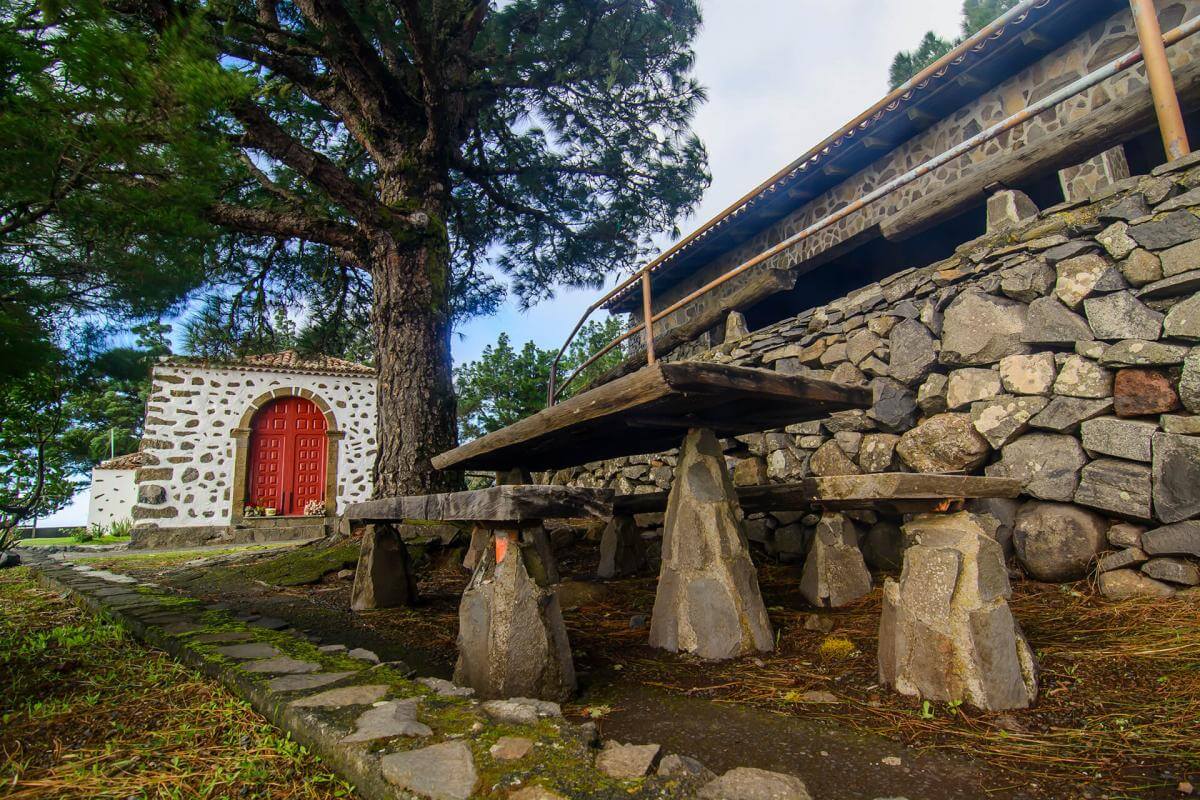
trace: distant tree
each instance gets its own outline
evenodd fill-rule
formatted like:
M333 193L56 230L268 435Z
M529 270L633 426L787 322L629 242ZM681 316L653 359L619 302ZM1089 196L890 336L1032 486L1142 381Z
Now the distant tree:
M458 396L459 435L462 440L473 439L516 422L546 407L550 368L557 350L543 350L530 341L519 350L514 349L507 334L501 333L495 344L486 346L478 360L461 365L455 372L455 385ZM623 330L620 318L610 317L603 322L590 322L582 328L560 364L560 376L567 375L603 346L618 336ZM615 348L582 373L563 395L568 397L591 378L601 374L622 361L620 348Z
M974 34L1003 14L1015 7L1022 0L964 0L962 9L963 17L962 26L963 36L968 37Z
M17 527L27 520L52 513L66 505L78 487L72 476L76 473L76 462L69 450L62 445L61 436L68 424L66 407L67 385L70 380L67 364L56 364L0 383L0 553L14 544Z
M889 70L889 87L895 89L912 78L927 66L933 63L952 49L957 42L944 39L932 31L928 31L914 50L900 52L896 54Z
M902 51L896 54L889 69L889 88L894 89L903 84L1004 13L1016 6L1021 0L963 0L961 28L962 36L953 40L948 40L931 31L926 32L917 48L910 51Z
M84 352L76 356L70 383L66 395L67 424L61 436L60 444L83 470L114 455L122 455L137 450L143 429L146 406L151 388L151 370L157 357L171 353L167 338L171 326L159 323L149 323L132 328L136 340L133 346L107 347L103 339L94 352Z

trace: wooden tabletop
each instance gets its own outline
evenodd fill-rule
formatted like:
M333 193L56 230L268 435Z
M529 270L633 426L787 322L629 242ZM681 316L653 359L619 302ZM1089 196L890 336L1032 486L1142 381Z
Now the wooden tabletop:
M871 390L760 369L699 362L660 362L559 403L516 423L434 457L433 464L438 469L504 470L516 467L531 470L557 469L615 457L661 452L678 446L687 428L700 427L713 429L720 436L731 436L780 428L790 424L823 417L831 412L871 406Z

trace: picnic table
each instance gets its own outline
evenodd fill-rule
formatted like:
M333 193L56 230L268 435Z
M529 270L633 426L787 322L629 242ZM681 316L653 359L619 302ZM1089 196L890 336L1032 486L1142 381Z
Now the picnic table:
M509 476L617 457L680 449L671 491L621 496L611 489L517 483L470 491L379 499L351 505L346 514L354 527L425 521L472 526L477 560L460 609L458 679L486 697L525 695L561 700L573 691L575 674L553 584L558 576L542 523L547 519L590 518L608 521L601 551L642 546L632 515L666 511L662 564L650 635L651 645L720 659L774 647L774 639L741 523L744 513L767 511L838 511L868 509L905 513L944 511L969 498L1016 497L1017 481L972 476L895 473L808 478L797 482L733 487L718 438L769 430L872 404L869 389L765 370L698 362L655 363L433 458L436 468L508 471ZM378 539L364 538L364 553L380 547ZM369 577L380 571L360 562L360 573Z

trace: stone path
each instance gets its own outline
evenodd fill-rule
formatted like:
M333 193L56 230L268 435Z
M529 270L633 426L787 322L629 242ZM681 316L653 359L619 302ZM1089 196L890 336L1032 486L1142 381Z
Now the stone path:
M126 576L37 557L30 563L43 585L117 621L134 635L221 682L310 749L354 785L365 800L416 796L464 800L480 793L519 800L564 800L568 798L683 798L705 796L736 800L769 797L779 800L807 800L810 796L797 776L752 769L734 769L718 777L693 759L665 752L658 744L598 742L596 725L567 722L556 703L517 697L481 702L467 689L437 678L415 678L404 662L382 662L370 651L350 651L335 643L324 645L283 624L254 625L258 618L215 603L208 605Z

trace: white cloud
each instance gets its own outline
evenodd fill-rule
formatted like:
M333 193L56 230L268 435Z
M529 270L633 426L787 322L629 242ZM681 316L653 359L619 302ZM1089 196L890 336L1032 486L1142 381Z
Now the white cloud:
M958 31L962 0L710 0L704 3L705 24L697 43L697 78L708 88L709 100L698 113L693 127L708 148L713 182L695 214L679 226L685 235L812 147L886 94L888 68L896 51L914 48L927 29L952 38ZM567 291L523 314L510 306L494 317L465 324L453 344L456 364L473 359L504 330L517 345L532 339L543 347L558 347L582 312L601 292Z

